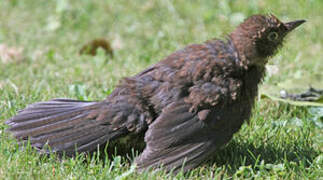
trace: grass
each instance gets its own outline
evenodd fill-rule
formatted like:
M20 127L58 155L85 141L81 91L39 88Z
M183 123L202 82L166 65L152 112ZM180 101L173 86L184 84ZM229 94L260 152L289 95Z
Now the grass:
M0 1L0 42L12 47L23 47L23 59L19 62L0 63L0 179L170 179L174 178L181 179L246 178L267 179L321 179L323 175L322 168L323 160L322 127L318 125L323 121L315 112L319 110L308 107L297 107L263 99L258 99L250 124L245 124L228 145L221 149L212 160L187 174L169 175L162 171L156 172L136 173L132 168L126 156L111 156L100 159L98 154L91 156L80 155L74 158L65 158L58 160L55 156L41 157L30 149L20 151L14 140L10 139L5 131L7 127L3 122L28 104L57 97L65 97L89 100L104 99L113 89L122 77L133 75L166 56L190 43L199 43L215 37L224 37L245 17L257 13L273 13L283 20L293 20L299 18L307 18L308 22L289 36L283 49L270 61L270 65L278 69L278 73L266 76L262 90L278 87L289 89L304 89L309 84L322 86L323 68L322 58L323 54L322 13L323 1L317 0L281 1L277 0L259 1L239 1L183 0L173 1L139 0L129 1L125 0L95 1L86 0L28 1L10 0L12 1ZM98 37L105 37L111 41L115 50L114 60L101 53L95 57L78 55L78 51L84 43Z

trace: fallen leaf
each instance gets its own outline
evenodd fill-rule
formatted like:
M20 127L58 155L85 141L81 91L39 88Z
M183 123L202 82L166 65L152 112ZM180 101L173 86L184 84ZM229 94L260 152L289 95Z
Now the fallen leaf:
M100 48L104 50L106 54L111 56L112 58L113 56L113 50L108 40L107 40L103 38L97 38L99 39L95 39L85 44L81 49L79 53L82 54L88 54L94 56L97 54L97 50Z

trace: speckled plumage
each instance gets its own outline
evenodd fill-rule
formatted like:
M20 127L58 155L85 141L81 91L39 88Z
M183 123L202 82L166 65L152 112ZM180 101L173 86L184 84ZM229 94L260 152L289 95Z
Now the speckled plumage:
M29 139L33 147L44 153L56 152L60 153L64 152L68 155L73 155L77 147L77 152L84 152L94 150L97 146L113 140L117 141L122 137L126 137L131 142L133 137L137 137L135 142L146 144L144 151L136 158L135 162L140 170L149 167L158 168L161 164L165 169L178 171L185 161L184 172L197 166L204 161L219 148L230 140L233 134L239 130L244 121L249 120L259 85L265 73L265 65L268 59L282 43L284 36L290 31L302 23L304 21L296 21L284 24L273 16L254 15L250 17L228 36L225 41L214 39L201 44L193 44L179 50L135 76L123 79L115 90L102 102L90 102L62 99L55 99L47 102L33 103L6 122L12 127L8 130L19 140L23 142Z

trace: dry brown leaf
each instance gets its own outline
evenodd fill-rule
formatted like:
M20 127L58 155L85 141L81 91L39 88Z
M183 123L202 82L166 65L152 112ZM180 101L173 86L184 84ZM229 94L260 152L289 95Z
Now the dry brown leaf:
M108 40L107 40L103 38L97 38L99 39L95 39L85 44L81 49L79 53L82 54L87 54L95 56L98 48L102 48L105 52L107 54L113 57L113 50Z
M10 47L5 44L0 44L0 61L4 62L2 63L18 62L22 60L23 58L23 48L21 47Z

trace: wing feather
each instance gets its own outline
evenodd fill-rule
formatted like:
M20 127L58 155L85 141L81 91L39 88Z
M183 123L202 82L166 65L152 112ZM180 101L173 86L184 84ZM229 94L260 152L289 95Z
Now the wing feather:
M150 125L148 130L145 135L146 147L142 154L136 159L136 163L139 169L152 168L157 168L161 166L167 170L173 170L176 172L180 170L185 162L184 171L186 171L199 165L205 160L215 151L216 147L213 142L214 138L212 133L212 129L209 128L205 122L199 119L196 113L189 112L190 106L183 102L171 103L167 108L165 108L159 117Z

